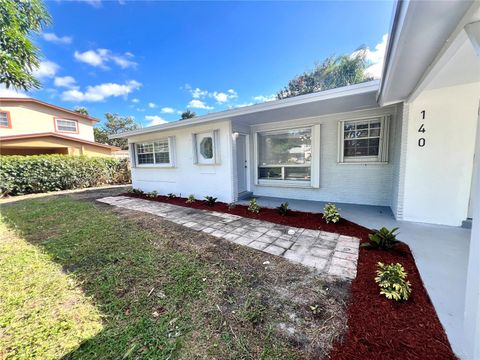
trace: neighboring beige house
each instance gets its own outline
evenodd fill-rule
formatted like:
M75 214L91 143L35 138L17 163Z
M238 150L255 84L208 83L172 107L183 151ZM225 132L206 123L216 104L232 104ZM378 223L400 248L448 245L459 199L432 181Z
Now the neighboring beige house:
M110 156L120 148L95 142L94 138L93 125L99 121L98 119L31 98L0 98L0 154L5 155L61 154L99 156Z

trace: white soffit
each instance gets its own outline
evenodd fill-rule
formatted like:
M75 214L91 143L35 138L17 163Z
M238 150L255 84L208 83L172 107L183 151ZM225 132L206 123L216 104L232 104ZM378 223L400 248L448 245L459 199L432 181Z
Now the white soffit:
M460 0L452 0L450 1L400 1L397 7L397 16L392 28L393 38L387 54L379 98L380 105L386 105L407 99L425 74L447 42L467 12L479 6L480 2Z

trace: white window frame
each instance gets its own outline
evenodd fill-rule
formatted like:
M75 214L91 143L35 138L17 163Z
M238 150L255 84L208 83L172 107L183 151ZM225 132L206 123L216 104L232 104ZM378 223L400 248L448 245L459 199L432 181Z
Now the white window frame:
M219 130L217 129L215 130L209 130L197 133L192 134L192 148L193 154L192 153L193 160L194 165L217 165L221 164L220 151L220 145ZM205 159L200 152L198 141L202 137L212 137L213 157L210 159Z
M79 125L77 120L70 119L64 118L55 118L55 128L56 132L65 133L75 133L75 134L79 133ZM60 129L59 124L60 121L69 122L75 124L75 130L64 130Z
M175 167L175 137L167 137L165 138L161 138L153 140L144 141L133 143L131 147L132 157L133 158L132 165L133 167L137 167L150 168L148 167L162 168ZM155 142L159 142L161 141L167 141L168 145L169 163L155 163ZM140 164L138 160L138 146L144 144L152 144L153 148L153 163L144 164Z
M299 127L292 127L258 131L254 133L254 154L255 166L254 168L255 184L261 186L287 187L298 188L320 188L320 124L310 125ZM259 146L258 141L259 135L284 133L293 130L304 130L308 128L311 132L311 150L312 152L310 164L310 180L285 180L263 179L259 179ZM304 165L279 165L278 167L282 167L282 174L285 167L308 167Z
M337 161L341 164L388 164L389 133L390 114L386 116L368 117L369 118L342 120L338 122L338 156ZM344 156L344 150L345 139L344 134L344 127L346 123L358 123L373 122L375 121L380 122L379 149L378 155L374 156Z
M10 128L11 126L10 118L9 113L9 112L1 110L0 111L0 115L3 115L4 113L4 118L6 122L6 124L4 125L0 123L0 128ZM2 117L3 119L3 116Z

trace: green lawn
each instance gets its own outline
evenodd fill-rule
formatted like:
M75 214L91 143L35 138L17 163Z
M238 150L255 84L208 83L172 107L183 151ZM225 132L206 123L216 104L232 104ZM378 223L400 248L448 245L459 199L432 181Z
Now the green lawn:
M323 355L342 333L345 327L344 304L346 291L344 284L328 284L304 269L261 253L209 237L141 213L118 213L105 206L67 196L24 201L2 207L0 246L0 358L61 358L104 359L243 358L262 359L297 358L314 354ZM321 306L322 314L309 312L310 306ZM263 263L267 260L272 264L267 266ZM294 332L281 330L294 328Z

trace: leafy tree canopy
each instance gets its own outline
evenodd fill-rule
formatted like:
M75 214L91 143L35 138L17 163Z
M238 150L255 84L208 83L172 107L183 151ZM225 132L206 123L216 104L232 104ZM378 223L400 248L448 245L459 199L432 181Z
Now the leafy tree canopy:
M134 130L139 128L139 126L132 117L128 116L121 116L117 114L107 113L105 114L106 122L102 126L98 128L94 128L95 141L119 147L124 150L128 149L128 144L127 139L109 139L108 137L111 135L118 134L127 131Z
M186 119L192 118L196 116L196 113L189 110L187 110L181 114L181 120Z
M77 107L73 110L76 112L83 115L89 115L88 109L84 107Z
M351 85L371 80L373 79L364 72L369 64L366 59L366 48L359 48L353 55L331 56L325 59L320 65L316 65L314 69L297 76L288 82L287 86L277 93L277 98L281 99L321 91L327 90L339 87Z
M39 50L28 37L32 33L38 33L47 25L51 22L50 16L41 0L0 0L0 84L4 84L8 88L12 87L17 89L28 90L41 87L40 81L32 75L32 71L39 67Z

